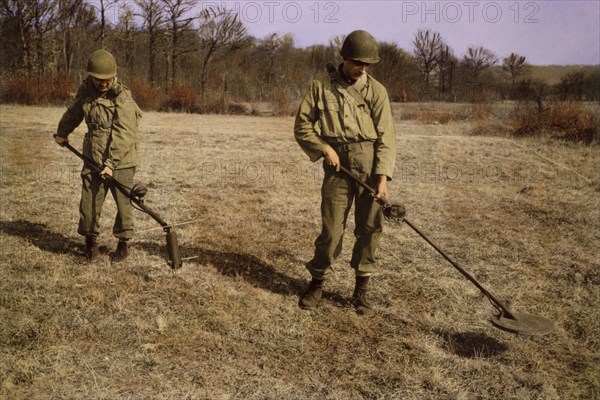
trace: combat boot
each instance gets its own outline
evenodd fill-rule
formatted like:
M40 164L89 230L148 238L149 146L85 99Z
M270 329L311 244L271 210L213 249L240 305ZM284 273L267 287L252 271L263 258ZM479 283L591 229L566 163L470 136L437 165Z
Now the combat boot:
M315 279L313 278L310 283L308 287L301 297L299 304L300 308L307 310L315 309L318 305L322 297L323 279Z
M98 258L99 254L99 249L97 244L96 235L85 235L85 250L83 255L79 257L79 261L83 263L89 263L94 261Z
M116 250L111 259L112 264L113 263L118 263L123 261L129 256L128 245L127 241L123 240L119 240Z
M355 308L358 315L365 316L369 317L375 314L374 310L367 298L368 286L370 277L362 277L356 276L356 284L354 292L352 296L351 303Z

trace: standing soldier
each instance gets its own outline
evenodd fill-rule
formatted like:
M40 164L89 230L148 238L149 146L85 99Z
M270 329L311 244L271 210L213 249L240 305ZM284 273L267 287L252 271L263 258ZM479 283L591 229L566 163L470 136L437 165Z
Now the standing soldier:
M85 250L84 259L89 262L95 260L98 256L97 237L99 233L99 221L107 190L110 189L118 209L113 228L113 234L119 241L116 249L111 258L112 262L121 262L129 255L127 241L132 238L134 229L133 208L127 196L114 188L103 178L107 175L131 188L138 159L137 145L138 127L138 119L141 115L141 111L133 99L131 93L125 86L117 81L116 61L111 53L105 50L97 50L92 53L88 61L87 68L88 76L79 87L74 101L63 115L59 123L55 140L60 146L68 142L68 136L84 119L88 128L83 144L83 154L103 167L100 174L94 173L85 163L81 172L82 188L78 233L85 237Z
M313 81L297 112L294 130L296 141L313 162L323 157L324 173L321 208L322 230L315 242L314 257L305 265L313 278L300 300L300 307L313 310L321 300L323 283L330 273L333 260L339 255L342 247L342 238L351 206L355 201L355 243L350 264L355 271L356 283L351 302L359 315L373 315L374 311L366 296L370 277L375 272L376 258L375 254L382 230L382 208L366 191L355 183L340 170L340 164L377 189L377 197L389 198L387 183L391 179L394 169L396 149L396 136L389 99L385 87L367 73L369 65L379 61L378 46L374 37L365 31L357 30L348 35L341 48L342 63L337 67L329 66L329 76Z

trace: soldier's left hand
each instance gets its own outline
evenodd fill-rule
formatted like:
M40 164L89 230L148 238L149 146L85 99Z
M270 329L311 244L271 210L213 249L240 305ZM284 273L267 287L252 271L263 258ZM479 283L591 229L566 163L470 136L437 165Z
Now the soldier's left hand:
M69 144L69 142L68 138L60 136L56 134L54 135L53 135L55 142L58 144L62 147L63 147L67 144Z
M111 168L107 166L104 166L104 167L100 173L100 177L103 179L106 177L104 176L108 176L112 177L113 176L113 172Z
M380 178L377 189L377 193L376 198L378 199L382 199L387 202L389 198L389 192L387 182L387 176L383 175L379 175Z

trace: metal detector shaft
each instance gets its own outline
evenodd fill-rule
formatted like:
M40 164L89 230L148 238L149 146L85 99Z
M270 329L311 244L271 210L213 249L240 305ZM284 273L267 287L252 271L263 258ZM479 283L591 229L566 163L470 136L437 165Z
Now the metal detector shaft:
M468 272L455 262L448 256L424 234L415 226L405 218L402 220L410 227L430 245L445 259L480 290L493 304L501 310L503 315L512 319L516 319L514 313L506 306L501 302L490 292L486 289L471 275ZM345 167L340 166L340 169L355 181L359 185L369 191L372 196L375 196L377 192L370 186L361 180ZM380 198L376 201L383 206L387 204L385 200Z
M170 227L158 214L148 207L141 201L135 197L131 195L131 190L117 180L111 176L105 176L104 178L111 184L124 194L139 206L145 212L158 222L164 228ZM72 152L80 158L91 168L99 174L102 170L100 166L92 160L72 147L70 144L66 143L65 146Z
M154 211L143 203L144 202L135 196L132 195L131 188L129 188L111 176L105 176L104 178L137 205L144 212L150 216L162 226L166 234L167 242L167 249L169 256L169 265L173 268L180 268L182 264L181 256L179 250L177 236L175 232L171 230L171 226L165 221ZM78 157L95 172L99 173L103 170L97 163L77 150L68 143L64 143L63 145Z
M458 264L449 257L424 234L415 226L408 220L405 218L403 221L410 227L430 245L445 259L452 265L464 276L470 281L496 306L501 309L504 315L509 318L516 319L514 316L512 311L501 302L490 292L481 285L477 280Z
M377 192L376 190L366 183L361 180L357 177L349 170L343 166L341 164L340 166L340 170L347 174L349 176L358 184L369 192L370 194L379 204L383 205L387 204L385 200L381 198L376 198Z

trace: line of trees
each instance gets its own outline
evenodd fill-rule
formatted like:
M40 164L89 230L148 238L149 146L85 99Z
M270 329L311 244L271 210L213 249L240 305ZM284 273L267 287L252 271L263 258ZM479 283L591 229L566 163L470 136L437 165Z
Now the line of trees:
M81 0L0 0L0 53L0 76L4 95L25 82L72 82L73 86L84 77L85 62L89 54L97 48L106 48L115 54L119 64L119 76L131 86L146 106L157 107L166 104L173 108L186 106L248 102L273 102L284 110L300 99L310 78L323 73L325 63L337 58L343 36L332 38L328 44L298 49L291 35L272 34L262 38L250 37L243 22L235 12L216 5L198 10L198 0L138 0L125 4L116 0L97 0L92 3ZM484 47L471 47L459 58L439 33L429 30L420 30L414 34L413 48L407 52L393 43L380 43L381 62L373 66L371 71L388 89L393 101L484 101L514 99L539 99L552 92L564 98L583 100L600 100L600 74L572 73L554 87L528 77L529 68L525 56L513 53L501 60L493 51ZM115 22L109 17L118 14Z

